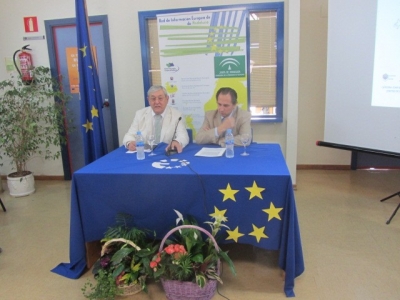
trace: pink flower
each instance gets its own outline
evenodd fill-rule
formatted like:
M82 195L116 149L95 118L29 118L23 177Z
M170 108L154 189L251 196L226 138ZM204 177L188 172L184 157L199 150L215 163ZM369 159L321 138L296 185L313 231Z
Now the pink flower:
M151 261L150 263L150 267L153 269L158 266L156 265L159 264L155 261Z

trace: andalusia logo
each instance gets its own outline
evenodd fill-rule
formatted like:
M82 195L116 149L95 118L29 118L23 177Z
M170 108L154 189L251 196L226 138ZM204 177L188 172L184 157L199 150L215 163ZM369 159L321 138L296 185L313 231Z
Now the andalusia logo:
M215 78L219 78L240 77L245 77L245 56L214 56L214 66Z

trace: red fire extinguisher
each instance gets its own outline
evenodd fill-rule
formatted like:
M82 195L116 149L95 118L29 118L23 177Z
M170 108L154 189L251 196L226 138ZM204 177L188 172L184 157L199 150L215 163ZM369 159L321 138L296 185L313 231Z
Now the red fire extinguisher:
M33 64L32 55L25 50L31 50L31 49L27 47L30 45L24 45L21 50L19 50L15 51L13 58L14 64L24 83L24 84L29 85L32 83L33 79L32 71L33 67ZM21 51L22 52L18 54L18 58L20 63L20 70L18 67L15 58L16 54Z

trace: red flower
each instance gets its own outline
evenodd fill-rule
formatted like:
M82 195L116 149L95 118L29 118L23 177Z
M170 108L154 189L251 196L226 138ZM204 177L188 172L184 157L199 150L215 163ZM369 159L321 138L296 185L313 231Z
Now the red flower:
M176 252L181 252L179 253L185 254L186 252L186 250L184 246L182 245L175 245Z
M150 267L153 268L157 267L157 264L159 264L155 261L151 261L150 263Z
M166 253L171 255L172 254L175 252L175 249L173 244L172 244L168 246L163 250L166 252Z

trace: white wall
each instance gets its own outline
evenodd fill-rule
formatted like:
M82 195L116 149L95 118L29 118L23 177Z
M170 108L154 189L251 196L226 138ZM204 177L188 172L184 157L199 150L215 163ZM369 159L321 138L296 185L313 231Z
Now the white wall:
M321 7L327 7L327 0L301 0L301 11L300 28L298 28L298 11L290 10L290 4L298 10L300 0L285 0L285 69L284 122L275 124L254 124L254 140L260 142L276 142L280 144L286 157L290 155L288 164L295 184L295 164L348 164L348 157L338 150L320 149L315 146L315 140L323 138L326 56L326 30L327 18L320 15ZM138 18L138 11L154 10L185 7L224 5L246 3L242 0L194 0L189 2L181 0L160 1L156 0L139 1L119 0L87 0L89 15L108 15L110 36L119 138L120 142L131 122L135 111L144 106L142 72ZM67 1L55 0L17 1L3 0L3 8L0 13L0 24L2 31L0 38L0 80L8 78L4 63L4 57L11 57L15 50L26 44L30 44L35 65L49 65L46 39L26 42L21 39L25 36L45 35L44 20L67 18L75 17L75 2L71 0ZM37 175L63 175L61 160L43 162L37 158L30 162L28 167ZM296 62L298 54L296 42L296 33L300 29L300 78L297 96L296 76L289 77L288 61ZM39 23L39 33L24 34L23 17L37 16ZM4 175L10 172L9 165L0 168L0 174ZM292 28L289 33L289 11L292 17ZM290 45L288 38L292 33L295 42ZM130 63L126 64L126 57L130 56ZM255 0L250 3L269 2ZM287 119L288 111L292 119ZM293 86L292 90L288 89L288 85ZM297 121L297 105L299 113ZM290 136L298 132L298 136ZM293 69L293 74L299 70Z
M327 36L328 14L328 0L301 0L301 7L300 36L300 74L299 82L298 137L298 164L309 165L350 165L350 152L346 151L316 146L315 144L317 140L323 140L324 136L326 72L327 54Z

